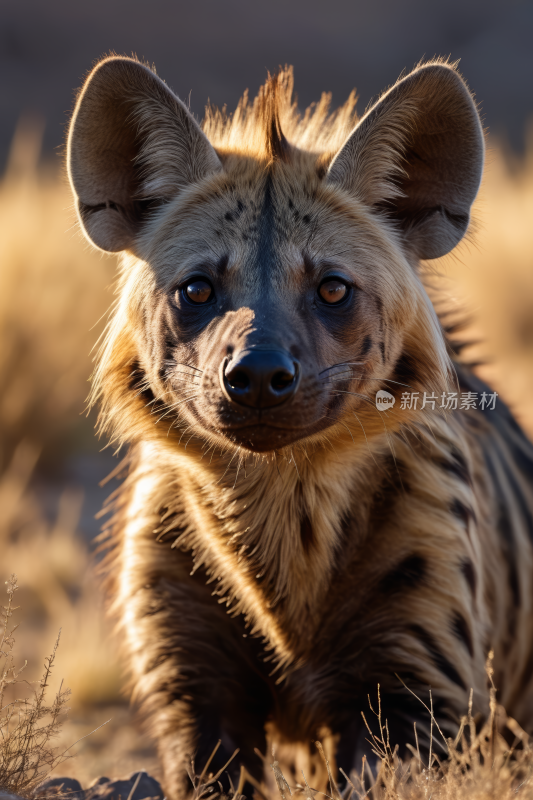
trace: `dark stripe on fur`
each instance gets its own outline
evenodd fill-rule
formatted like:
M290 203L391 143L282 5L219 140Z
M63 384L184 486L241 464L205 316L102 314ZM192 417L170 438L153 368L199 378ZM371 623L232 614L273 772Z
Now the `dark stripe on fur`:
M414 588L423 582L427 573L427 564L424 558L416 553L405 558L380 580L379 587L380 591L387 594L402 592L411 588Z
M471 560L467 558L461 564L461 570L469 586L473 596L475 597L476 593L477 583L477 578L474 566Z
M305 552L308 553L314 544L314 533L313 528L311 522L309 518L306 513L303 517L301 521L300 530L301 541Z
M360 355L362 356L366 356L370 350L372 346L372 337L369 335L367 335L364 340L361 348Z
M475 523L476 522L474 511L467 506L458 499L454 499L450 505L450 509L451 513L463 523L468 533L469 527L469 523L471 517Z
M463 680L457 670L453 665L441 652L433 636L418 624L412 624L410 628L417 638L424 646L431 656L436 667L447 677L453 682L465 690L467 688Z
M526 476L528 480L533 481L533 448L528 440L526 440L522 431L518 429L521 436L518 442L513 442L512 453L513 451L513 457L520 469Z
M533 650L531 650L527 660L521 677L522 689L525 694L525 691L530 684L533 677Z
M465 619L459 612L454 612L452 619L452 630L458 639L463 642L471 657L474 657L474 650L471 632Z
M498 530L502 541L503 548L508 565L509 577L509 584L513 599L514 607L519 608L521 604L521 599L518 575L516 559L516 548L514 540L512 525L504 504L500 501L499 508Z
M520 591L517 568L517 559L516 544L514 536L513 527L509 517L505 503L500 499L497 506L497 512L498 516L497 527L500 537L502 552L506 560L508 566L509 580L509 585L513 600L514 607L519 608L521 604ZM491 476L495 490L502 494L503 492L502 488L493 465L491 455L486 452L486 464Z
M531 510L528 505L522 488L519 483L516 476L513 472L513 468L514 464L510 463L508 459L505 458L505 454L498 448L505 472L515 499L517 502L526 527L529 539L533 544L533 518Z
M370 519L377 529L387 520L395 514L396 504L398 496L408 494L411 489L407 481L405 466L400 460L396 460L390 455L384 458L382 463L383 477L381 485L375 493L370 514Z
M417 381L418 371L416 362L410 355L403 353L398 359L395 366L395 380L412 388Z
M137 360L131 364L129 383L129 388L145 401L145 404L154 406L155 397L147 381L146 374Z
M274 211L274 207L272 195L272 178L270 173L267 172L262 206L259 219L259 235L255 254L263 287L266 289L275 264L275 251L273 242L275 226Z
M442 460L438 462L442 469L455 476L465 483L471 485L472 482L468 466L462 454L458 450L454 449L450 451L451 460Z

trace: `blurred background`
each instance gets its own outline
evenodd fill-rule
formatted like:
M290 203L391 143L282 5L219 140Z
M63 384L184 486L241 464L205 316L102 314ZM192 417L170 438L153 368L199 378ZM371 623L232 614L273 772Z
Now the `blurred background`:
M111 722L73 748L78 757L59 769L85 781L105 773L117 775L142 766L158 774L150 744L136 726L121 691L122 680L113 638L105 621L95 568L94 539L101 523L94 517L114 485L99 486L118 462L93 434L95 415L85 413L93 349L104 328L117 268L116 259L93 253L77 230L63 171L62 146L75 91L96 59L109 52L135 54L149 62L200 118L207 100L232 110L246 88L253 96L268 73L281 64L293 64L300 107L304 108L324 91L333 92L333 106L343 103L353 86L358 89L360 114L373 97L421 59L441 55L456 59L478 101L488 130L489 153L485 179L476 207L473 235L450 257L430 266L446 302L469 313L471 337L479 341L470 354L486 363L479 370L511 405L524 427L533 435L533 3L529 0L403 0L321 0L269 0L268 4L241 0L151 0L92 0L91 4L59 0L3 0L0 6L0 460L0 588L13 571L19 580L16 654L19 664L27 659L26 678L35 681L61 627L62 631L54 676L72 689L71 715L60 743L64 748L110 718Z

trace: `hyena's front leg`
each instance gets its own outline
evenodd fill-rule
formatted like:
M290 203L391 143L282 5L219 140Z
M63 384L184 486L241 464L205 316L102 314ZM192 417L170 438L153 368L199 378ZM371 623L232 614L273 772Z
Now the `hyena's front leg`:
M215 772L222 768L236 749L240 751L228 769L235 784L242 763L251 774L260 779L262 766L253 748L265 749L264 725L270 708L270 692L267 683L254 667L256 641L242 636L244 629L240 621L230 618L205 584L205 575L190 576L191 562L187 555L153 541L151 548L157 548L158 576L152 569L144 584L130 600L125 621L133 665L136 698L144 709L157 742L164 773L164 786L168 796L175 799L185 797L192 788L187 773L191 756L195 759L195 771L199 775L220 739L221 744L208 770Z

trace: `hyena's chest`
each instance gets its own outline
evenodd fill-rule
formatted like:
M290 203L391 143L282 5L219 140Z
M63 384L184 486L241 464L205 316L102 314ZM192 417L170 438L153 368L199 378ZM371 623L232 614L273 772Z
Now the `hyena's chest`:
M206 528L194 528L188 523L189 536L182 536L179 549L188 566L187 570L197 587L201 587L214 614L225 608L227 623L237 628L239 637L250 644L250 655L265 678L283 687L287 702L299 704L298 696L314 696L317 706L325 707L327 694L331 695L330 664L345 664L354 660L349 671L363 683L373 675L378 666L386 674L387 651L396 634L405 630L410 620L410 608L429 580L428 567L422 556L410 551L410 531L397 524L395 536L379 519L373 529L366 513L364 520L347 517L331 552L313 553L312 522L305 516L283 526L284 543L261 559L253 560L258 541L245 544L239 536L229 536L226 528L205 509L201 510ZM386 557L379 555L380 547L385 547ZM390 496L389 505L392 510L396 501ZM282 547L292 537L290 546Z

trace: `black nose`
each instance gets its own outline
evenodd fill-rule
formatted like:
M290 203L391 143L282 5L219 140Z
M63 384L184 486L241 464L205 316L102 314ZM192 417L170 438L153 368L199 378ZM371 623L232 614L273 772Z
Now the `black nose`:
M273 407L284 402L295 393L298 382L298 363L291 358L289 354L282 351L253 349L241 353L225 365L223 377L225 391L231 400L239 404L259 409Z

